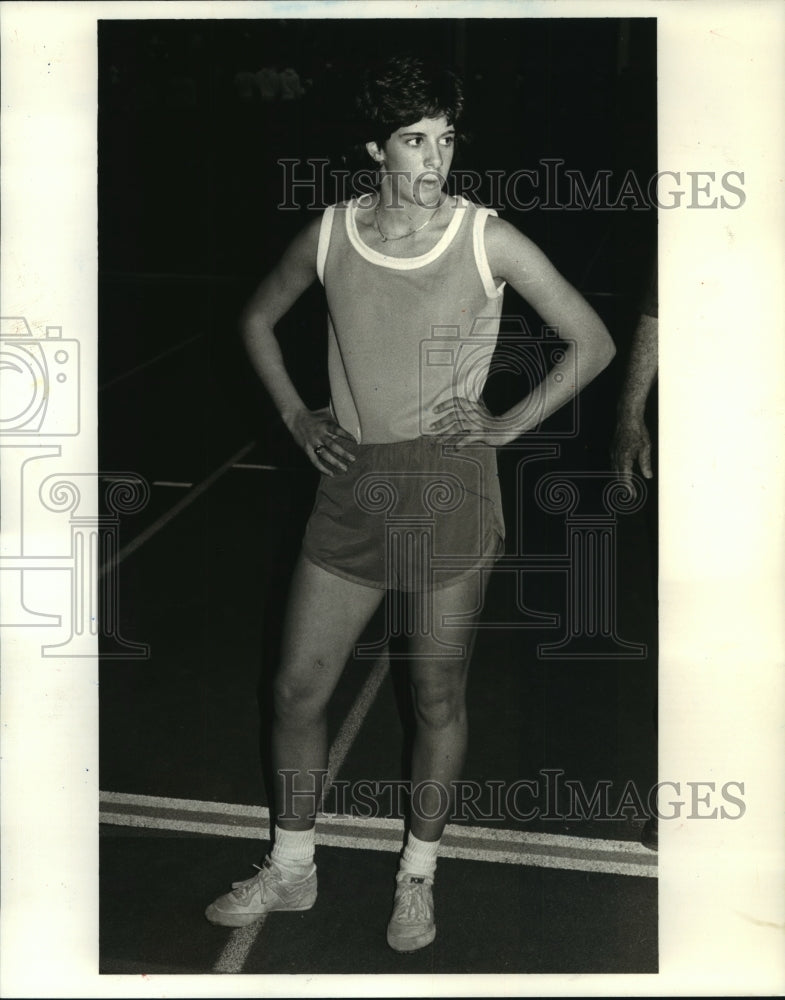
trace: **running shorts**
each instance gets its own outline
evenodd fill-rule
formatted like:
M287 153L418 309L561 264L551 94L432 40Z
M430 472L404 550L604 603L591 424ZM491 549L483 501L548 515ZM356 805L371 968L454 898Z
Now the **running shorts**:
M321 477L313 510L308 521L303 542L303 554L319 567L353 582L378 588L411 591L440 589L476 572L482 566L489 569L504 550L504 527L495 450L485 445L458 450L446 448L437 437L422 437L401 442L355 445L355 461L346 472Z

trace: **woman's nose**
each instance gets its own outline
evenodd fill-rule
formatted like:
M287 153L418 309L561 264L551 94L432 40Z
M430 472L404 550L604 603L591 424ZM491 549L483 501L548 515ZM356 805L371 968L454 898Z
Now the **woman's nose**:
M442 165L443 160L440 148L436 143L429 145L426 154L425 161L425 165L433 169L437 169Z

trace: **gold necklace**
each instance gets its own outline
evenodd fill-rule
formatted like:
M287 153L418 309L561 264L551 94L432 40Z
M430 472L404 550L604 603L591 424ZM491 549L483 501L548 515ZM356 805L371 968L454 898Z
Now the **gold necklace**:
M379 204L376 205L374 212L374 221L378 232L383 242L391 242L407 238L416 233L421 231L430 223L441 207L441 202L432 212L428 219L421 225L398 237L390 237L384 234L379 221ZM406 215L412 225L414 224L407 211Z

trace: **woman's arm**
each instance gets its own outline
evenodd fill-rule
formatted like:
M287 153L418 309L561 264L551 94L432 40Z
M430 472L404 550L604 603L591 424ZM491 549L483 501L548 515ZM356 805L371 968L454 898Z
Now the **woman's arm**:
M514 227L505 221L492 217L487 220L485 231L486 251L491 272L496 280L505 280L532 306L546 324L557 328L565 342L564 357L553 365L540 385L504 414L494 418L481 406L473 407L470 436L466 440L466 444L480 440L496 446L507 443L535 427L577 394L610 363L615 353L613 342L601 319L577 291L559 273L540 249ZM467 425L465 401L453 400L436 408L443 416L433 427L446 433Z
M300 446L319 470L329 475L346 470L346 461L353 461L353 456L340 442L351 443L354 439L333 420L329 410L310 411L305 405L286 371L281 350L273 328L317 277L316 262L321 218L317 218L303 229L289 245L279 261L259 286L246 307L241 322L243 339L252 364L280 413L285 424Z

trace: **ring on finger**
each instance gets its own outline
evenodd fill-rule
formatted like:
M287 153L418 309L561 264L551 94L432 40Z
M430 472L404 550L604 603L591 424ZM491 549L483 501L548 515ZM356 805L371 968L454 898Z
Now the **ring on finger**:
M323 450L325 446L324 445L320 445L314 448L314 454L318 456L321 450Z

